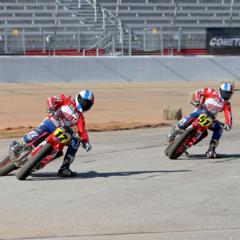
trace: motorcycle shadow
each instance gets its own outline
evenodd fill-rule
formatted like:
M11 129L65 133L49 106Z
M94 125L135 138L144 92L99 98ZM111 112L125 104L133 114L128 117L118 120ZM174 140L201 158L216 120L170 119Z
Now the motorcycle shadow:
M101 177L103 178L119 176L120 177L124 177L133 175L148 174L169 173L178 173L189 172L192 170L162 170L158 171L139 171L119 172L107 172L99 173L94 171L90 171L85 173L78 173L77 176L74 177L64 178L59 177L56 172L48 172L42 173L44 172L39 173L35 173L32 175L32 179L26 179L29 180L39 181L44 180L59 180L78 179L82 179L97 178ZM147 178L150 176L146 177Z
M188 154L190 155L180 159L183 160L215 160L219 159L219 160L215 162L223 162L228 161L237 160L239 159L240 161L240 154L218 154L216 158L212 159L212 158L205 157L207 156L204 154Z

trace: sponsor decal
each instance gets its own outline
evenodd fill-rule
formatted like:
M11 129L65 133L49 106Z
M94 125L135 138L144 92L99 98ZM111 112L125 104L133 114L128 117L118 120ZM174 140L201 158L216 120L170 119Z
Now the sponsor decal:
M240 37L234 37L230 38L224 37L214 37L210 39L209 45L212 47L240 47Z

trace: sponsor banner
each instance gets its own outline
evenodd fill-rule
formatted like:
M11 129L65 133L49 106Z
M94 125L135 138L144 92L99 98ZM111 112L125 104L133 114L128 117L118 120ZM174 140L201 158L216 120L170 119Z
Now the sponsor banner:
M231 54L237 55L235 54L240 54L240 28L207 28L206 47L209 54Z

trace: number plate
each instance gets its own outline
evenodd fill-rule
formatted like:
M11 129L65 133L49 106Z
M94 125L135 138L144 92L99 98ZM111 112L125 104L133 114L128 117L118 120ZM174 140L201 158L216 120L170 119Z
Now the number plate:
M214 121L210 118L209 118L203 114L202 114L198 117L198 121L201 126L205 127L209 127L213 122Z
M53 135L59 140L61 144L68 144L71 139L71 135L66 132L63 128L58 128L54 131Z

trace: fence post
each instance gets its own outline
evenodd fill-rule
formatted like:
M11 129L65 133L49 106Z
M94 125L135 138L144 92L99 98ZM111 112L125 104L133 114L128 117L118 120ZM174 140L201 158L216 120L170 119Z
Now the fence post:
M181 33L182 31L181 26L178 31L178 49L179 53L181 50L181 36L182 38Z
M143 50L146 51L146 33L144 28L143 31Z
M6 54L8 52L7 39L7 30L5 27L4 36L5 34L4 39L5 39L4 44L4 48Z
M120 29L120 34L121 42L120 40L121 48L121 54L123 57L124 53L124 34L122 26Z
M80 54L80 46L81 48L80 39L80 31L79 29L78 33L77 37L78 35L77 39L78 43L77 41L77 47Z
M115 38L113 34L112 37L112 56L115 56L116 52L115 49L116 51L115 46Z
M131 28L129 28L128 31L129 38L129 42L128 55L131 56L132 54L132 44L131 40L132 40Z
M45 55L46 51L46 34L44 30L43 35L43 52Z
M161 55L164 55L164 51L163 40L163 29L161 25L160 30L160 47Z
M25 30L23 27L22 32L22 45L24 56L26 52L26 45L25 40L26 42L25 34Z

